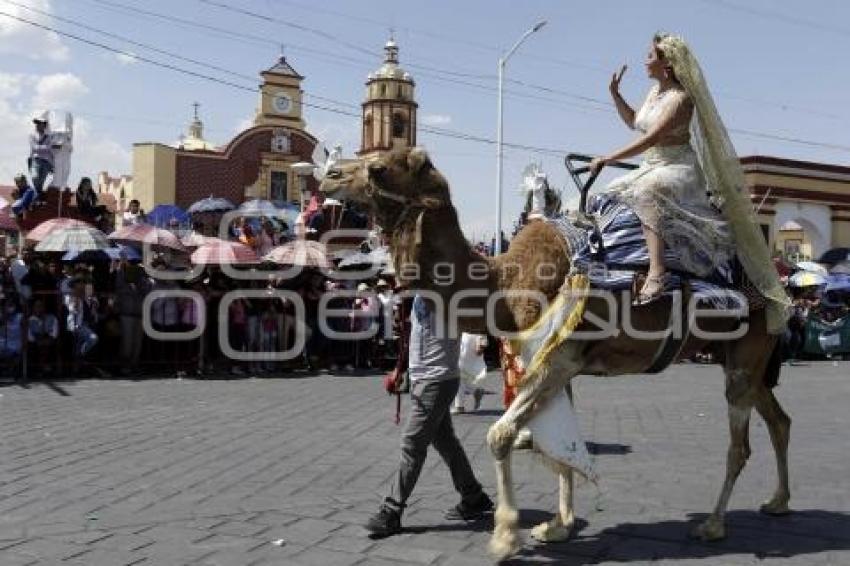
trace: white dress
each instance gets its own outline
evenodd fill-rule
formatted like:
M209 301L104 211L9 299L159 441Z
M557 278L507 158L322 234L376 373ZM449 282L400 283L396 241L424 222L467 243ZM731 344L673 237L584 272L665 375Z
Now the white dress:
M614 180L607 188L608 193L634 210L641 222L660 235L668 248L678 256L681 269L700 276L708 275L717 265L727 262L733 252L727 223L709 201L708 190L695 152L689 142L679 145L656 145L645 152L643 161L638 168ZM635 128L645 133L661 119L688 99L682 92L671 89L659 94L655 86L635 116ZM677 126L665 136L688 140L689 118Z

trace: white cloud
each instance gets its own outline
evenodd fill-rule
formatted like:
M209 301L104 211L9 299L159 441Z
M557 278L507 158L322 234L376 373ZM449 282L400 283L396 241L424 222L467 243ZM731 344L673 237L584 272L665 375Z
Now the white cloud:
M49 75L13 75L0 72L0 184L10 185L15 174L26 170L26 160L29 154L28 137L33 130L31 118L34 109L73 110L78 100L90 91L79 78L69 73ZM129 172L131 164L131 151L111 138L108 133L94 128L84 117L76 116L74 127L74 150L70 183L75 186L81 176L92 177L104 169L116 174ZM3 88L5 84L15 88Z
M238 134L254 126L254 117L247 117L238 121L234 129L234 133Z
M116 53L115 58L120 64L125 65L131 65L136 63L139 61L135 53L129 52L125 53Z
M452 123L452 119L450 115L442 114L425 114L420 118L420 122L425 125L436 126L444 126L448 125Z
M90 91L79 77L70 73L57 73L41 76L36 79L33 103L34 108L70 110L78 99Z
M71 53L58 34L34 26L26 22L10 18L0 18L0 53L20 56L35 60L64 61L68 60ZM32 22L51 25L50 19L36 12L28 10L26 8L4 3L3 10L12 15ZM16 0L21 4L43 12L52 12L49 0Z

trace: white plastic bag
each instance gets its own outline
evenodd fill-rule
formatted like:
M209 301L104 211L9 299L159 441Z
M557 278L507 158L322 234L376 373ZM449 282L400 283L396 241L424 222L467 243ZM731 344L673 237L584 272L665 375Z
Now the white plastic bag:
M486 376L487 369L483 354L478 353L479 344L485 339L482 335L463 333L461 337L459 362L458 363L461 379L473 385Z

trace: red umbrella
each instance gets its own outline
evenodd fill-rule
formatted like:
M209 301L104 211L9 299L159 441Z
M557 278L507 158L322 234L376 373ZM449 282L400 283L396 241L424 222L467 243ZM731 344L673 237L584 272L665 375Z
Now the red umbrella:
M307 240L296 240L274 248L262 259L276 264L331 269L332 265L328 257L326 246L318 242Z
M191 262L196 265L246 264L254 264L259 263L259 259L256 254L249 246L236 242L217 240L204 243L191 254Z
M60 218L55 218L42 222L34 228L26 235L26 239L35 242L40 242L45 239L48 235L57 230L61 230L71 228L92 228L91 224L79 220L64 217Z
M186 249L177 236L170 231L145 224L134 224L122 228L109 235L109 239L121 243L133 245L134 244L149 244L154 248L176 250L184 253Z

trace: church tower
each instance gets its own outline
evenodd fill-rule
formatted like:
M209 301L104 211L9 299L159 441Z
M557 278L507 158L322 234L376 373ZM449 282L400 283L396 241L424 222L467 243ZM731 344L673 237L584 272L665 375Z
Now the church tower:
M253 125L267 125L288 127L303 130L305 126L302 104L303 94L301 83L304 77L297 73L287 61L285 57L281 56L277 63L269 69L261 73L263 82L260 86L260 99Z
M417 105L414 95L414 82L411 76L400 67L398 56L399 48L392 36L384 46L385 58L383 65L376 71L369 75L366 84L366 99L362 105L362 132L361 147L358 155L362 156L401 147L411 147L416 145L417 115Z

